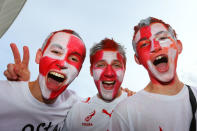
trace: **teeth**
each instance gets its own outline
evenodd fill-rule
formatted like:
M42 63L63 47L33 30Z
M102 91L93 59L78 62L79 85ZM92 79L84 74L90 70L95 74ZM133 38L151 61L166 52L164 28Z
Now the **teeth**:
M63 78L64 78L64 75L60 74L56 72L50 72L50 74L51 74L58 77Z
M115 82L113 81L103 81L104 84L113 84Z
M161 59L163 56L159 56L155 59L157 60Z

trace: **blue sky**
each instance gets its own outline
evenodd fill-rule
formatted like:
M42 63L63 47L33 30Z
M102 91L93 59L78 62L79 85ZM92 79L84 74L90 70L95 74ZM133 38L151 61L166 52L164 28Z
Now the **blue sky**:
M13 24L0 40L1 45L0 60L1 60L0 67L0 79L5 79L3 72L6 68L7 64L14 61L11 50L9 46L10 42L15 42L19 48L19 49L22 54L22 46L27 45L30 49L30 62L29 67L31 71L31 80L36 80L38 73L38 65L36 65L34 60L37 49L40 48L45 39L48 35L51 32L62 29L72 29L79 33L86 45L87 51L87 56L81 71L79 75L69 87L69 89L73 89L82 97L92 96L98 92L91 77L89 71L89 49L93 44L98 42L106 37L111 38L120 43L126 48L127 58L127 67L125 77L122 86L134 91L138 91L144 88L149 81L148 75L146 71L143 67L136 64L133 57L134 53L132 47L133 26L137 24L142 19L151 16L161 19L168 23L176 30L178 37L182 42L183 46L183 51L179 58L177 71L180 79L185 83L196 86L197 88L197 54L196 56L197 45L195 41L197 28L196 24L197 22L197 7L197 0L117 0L50 0L27 0L26 4Z

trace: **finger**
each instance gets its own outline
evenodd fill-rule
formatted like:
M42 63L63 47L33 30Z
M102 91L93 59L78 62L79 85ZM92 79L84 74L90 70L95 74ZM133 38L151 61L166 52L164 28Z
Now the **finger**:
M7 68L8 73L9 72L11 78L12 76L12 79L17 79L17 75L14 69L14 67L15 69L14 64L9 64L8 63Z
M4 76L8 79L6 80L13 81L14 80L13 78L7 70L5 71L4 72ZM15 81L16 80L18 79L15 79Z
M23 49L23 58L22 63L26 65L26 67L28 67L29 61L29 48L26 46L24 46Z
M16 64L17 64L21 63L21 60L19 51L15 43L11 43L10 46L12 50L14 56L14 60Z
M19 78L17 78L21 81L29 81L30 77L30 73L28 69L28 68L20 66L16 66L15 68L15 72L16 72Z

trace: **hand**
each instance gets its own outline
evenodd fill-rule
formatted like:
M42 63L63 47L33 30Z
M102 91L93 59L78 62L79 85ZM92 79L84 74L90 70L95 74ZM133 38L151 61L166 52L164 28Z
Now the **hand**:
M130 90L127 88L122 88L121 86L121 90L125 91L127 94L127 96L131 96L137 93Z
M21 62L20 54L18 49L16 45L17 44L11 43L10 46L12 50L14 58L15 63L13 64L11 63L7 65L7 70L4 71L4 75L6 76L8 80L13 81L28 81L30 78L30 72L28 68L29 60L29 50L27 46L24 46L23 49L23 59Z

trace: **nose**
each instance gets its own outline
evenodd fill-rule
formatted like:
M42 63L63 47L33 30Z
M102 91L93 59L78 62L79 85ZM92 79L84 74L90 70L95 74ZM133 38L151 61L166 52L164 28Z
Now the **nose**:
M154 39L152 42L151 47L151 52L157 52L162 49L161 48L159 41L158 41Z
M112 67L110 66L112 65L108 65L106 69L105 68L104 76L110 78L114 77L115 75L115 73Z
M55 65L60 69L66 69L69 68L65 65L65 61L60 61Z

